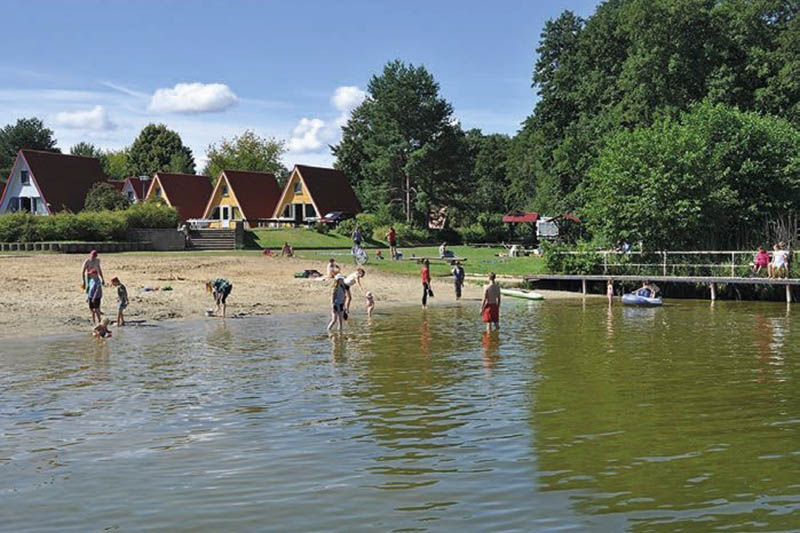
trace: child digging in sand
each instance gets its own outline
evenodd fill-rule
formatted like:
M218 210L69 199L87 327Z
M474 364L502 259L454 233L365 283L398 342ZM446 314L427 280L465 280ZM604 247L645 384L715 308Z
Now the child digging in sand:
M108 327L109 323L109 319L105 318L101 322L94 326L92 332L93 336L99 339L110 338L112 334Z
M128 296L126 288L117 277L113 277L111 281L112 287L117 287L118 302L117 325L121 326L125 325L123 313L124 309L128 307Z

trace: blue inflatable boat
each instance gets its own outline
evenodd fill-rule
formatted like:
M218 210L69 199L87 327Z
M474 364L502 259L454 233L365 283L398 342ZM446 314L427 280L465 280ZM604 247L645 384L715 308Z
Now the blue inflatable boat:
M629 293L622 296L622 303L628 305L647 306L651 307L656 306L662 306L663 304L662 298L658 297L654 298L640 296L634 293Z

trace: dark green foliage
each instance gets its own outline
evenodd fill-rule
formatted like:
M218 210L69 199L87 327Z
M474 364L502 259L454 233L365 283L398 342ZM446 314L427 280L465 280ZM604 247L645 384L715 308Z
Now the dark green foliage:
M109 178L119 180L123 180L129 176L128 149L127 148L119 150L109 150L104 153L102 161L104 171Z
M508 136L499 134L483 135L480 130L474 129L467 132L466 137L469 148L472 165L472 176L470 182L475 185L469 197L469 209L465 210L457 223L462 225L476 221L478 213L496 213L503 214L517 206L508 178L506 163L511 142Z
M580 185L609 137L621 130L649 125L666 117L676 118L692 106L705 100L766 114L775 114L800 125L800 24L797 19L798 3L792 0L610 0L599 5L595 13L584 21L568 11L544 26L532 80L540 96L533 113L513 141L508 160L510 187L526 206L553 213L575 209L585 203Z
M93 144L85 142L80 142L70 148L70 154L87 157L92 157L98 159L104 171L108 176L107 167L106 154L101 150L94 146Z
M447 206L464 205L470 193L470 157L463 132L454 119L452 106L439 95L439 87L431 74L423 67L416 67L397 60L387 64L380 76L373 76L368 85L369 96L353 113L344 128L342 141L333 148L337 166L350 178L365 209L373 212L383 205L399 205L399 211L407 221L423 225L429 210Z
M195 170L195 164L191 150L184 145L179 135L162 124L148 124L140 133L128 150L128 174L134 176L151 175L159 171L186 173L194 174Z
M124 197L121 192L109 184L100 182L94 184L88 192L86 196L84 208L89 211L114 210L126 209L131 203Z
M780 216L800 209L800 132L786 120L733 110L722 105L701 104L678 120L667 118L656 121L652 126L621 132L611 137L589 173L585 188L587 202L583 211L590 230L606 244L613 244L619 240L643 241L648 249L734 248L746 244L755 229L760 230L766 218Z
M125 241L128 228L175 228L179 217L175 209L160 203L152 202L134 204L128 210L102 211L85 211L78 213L62 212L49 216L38 216L20 212L0 216L0 242L72 241Z
M60 152L56 145L52 130L46 128L40 118L19 118L15 124L8 124L0 130L0 179L5 180L11 172L11 168L18 152L21 149L29 149Z

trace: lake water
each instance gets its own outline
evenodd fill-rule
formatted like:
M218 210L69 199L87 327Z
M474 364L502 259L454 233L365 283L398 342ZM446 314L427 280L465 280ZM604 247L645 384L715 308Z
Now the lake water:
M760 531L800 529L800 307L790 310L783 304L681 301L660 309L608 308L602 300L531 303L505 302L500 335L485 336L472 301L461 306L380 311L371 323L356 315L343 336L323 333L327 316L307 315L172 324L126 329L104 346L85 335L5 343L0 354L0 527L3 531L200 530L350 531L501 530L540 531Z

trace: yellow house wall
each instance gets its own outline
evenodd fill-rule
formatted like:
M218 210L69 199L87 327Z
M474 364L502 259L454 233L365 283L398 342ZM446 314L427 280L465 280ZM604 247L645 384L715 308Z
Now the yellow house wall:
M280 206L280 208L277 212L279 217L281 217L287 205L292 204L313 204L311 197L305 187L301 184L301 191L298 195L294 192L295 184L300 180L299 175L296 171L292 175L286 187L286 194Z
M224 197L222 195L222 186L215 189L214 196L209 208L206 213L206 217L212 216L215 208L221 206L229 206L236 208L236 219L230 219L233 220L241 220L242 214L241 210L229 185L228 188L228 196ZM215 219L209 223L209 227L217 229L221 227L221 222L217 219Z

